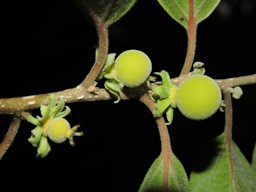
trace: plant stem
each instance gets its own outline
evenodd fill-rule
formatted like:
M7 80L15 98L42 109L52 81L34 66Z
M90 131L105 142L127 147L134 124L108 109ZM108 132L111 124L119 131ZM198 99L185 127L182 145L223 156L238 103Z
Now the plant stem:
M229 90L230 89L226 87L226 88L223 92L224 96L225 110L225 127L224 131L226 135L226 139L228 143L231 143L232 139L232 115L233 111L232 106L232 101L231 94Z
M224 131L226 139L226 143L228 150L228 155L231 166L230 167L230 174L232 178L234 175L234 165L232 151L232 133L233 113L232 100L230 90L231 87L225 87L224 91L223 89L225 107L225 124ZM235 182L234 184L235 179L233 177L232 181L232 185L235 186Z
M232 87L245 85L256 84L256 72L255 74L243 76L230 78L216 80L217 84L218 83L222 89L225 89L225 87Z
M50 94L54 94L57 98L61 98L62 99L67 103L79 102L84 101L110 100L112 99L111 95L104 89L100 89L96 88L96 84L92 85L87 89L80 85L74 88L67 89L62 91L43 94L33 95L21 97L8 98L4 98L0 99L0 114L18 114L24 111L25 111L37 108L42 104L47 104L48 102L48 98ZM121 95L122 99L128 98L123 94Z
M10 125L7 132L2 141L0 144L0 161L4 155L7 151L13 142L19 129L20 125L20 118L16 116L14 116Z
M108 26L97 16L92 12L90 12L90 14L95 24L98 36L98 45L99 43L98 51L98 55L91 69L85 78L81 83L81 84L84 88L88 88L91 84L92 85L95 80L100 72L105 62L108 52L109 41L108 40Z
M168 129L164 120L163 117L159 117L161 118L157 118L156 121L158 128L160 136L161 144L161 153L163 160L163 191L168 191L168 184L169 172L171 164L171 159L172 153L170 139ZM153 101L148 94L144 94L140 99L140 101L146 105L150 110L152 113L157 109L156 105Z
M188 0L189 2L189 14L188 23L187 34L188 42L187 47L187 51L185 61L182 69L180 75L188 74L190 71L194 60L196 47L196 37L197 25L195 16L194 11L194 0Z
M57 98L62 98L67 103L81 102L94 101L105 100L109 100L113 99L109 93L104 89L97 88L95 83L86 89L83 86L79 85L77 87L68 89L61 91L49 93L20 97L8 98L4 98L0 99L0 114L18 114L25 111L37 108L43 103L47 104L47 99L50 94L55 94ZM217 79L216 81L222 89L223 91L227 86L232 87L242 85L256 84L256 74L251 74L253 75L249 75L224 79ZM185 75L172 79L172 82L177 85L187 76ZM121 99L131 99L122 93L121 95ZM153 87L157 84L152 84L151 87Z

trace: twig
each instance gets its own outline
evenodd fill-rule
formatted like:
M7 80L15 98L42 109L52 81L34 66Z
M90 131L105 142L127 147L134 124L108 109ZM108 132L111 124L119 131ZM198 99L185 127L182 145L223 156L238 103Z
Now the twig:
M248 75L237 77L228 78L224 79L215 79L215 80L218 84L223 91L224 89L225 91L226 87L231 87L247 85L256 84L256 73L254 74ZM188 75L181 75L181 76L171 79L171 80L175 85L179 85ZM154 86L154 84L151 85Z
M232 87L245 85L256 84L256 72L255 74L243 76L230 78L216 80L218 84L219 84L222 89L225 89L225 87Z
M2 141L0 144L0 161L4 155L7 151L13 142L18 131L20 126L20 118L16 116L14 116L10 125L7 132Z
M196 39L197 25L195 16L194 11L194 0L188 0L189 2L189 14L187 31L187 36L188 40L187 51L185 61L182 69L180 75L188 74L190 71L194 60L196 47Z
M157 118L156 121L158 128L160 136L161 144L161 153L163 160L163 191L168 191L168 185L169 171L171 164L171 159L172 153L170 139L167 127L163 118L164 117L159 117L161 118ZM144 94L140 99L140 101L146 105L150 110L153 113L156 109L156 105L153 101L148 94Z
M62 99L67 103L79 102L86 101L110 100L112 99L111 95L104 89L100 89L95 87L95 85L90 86L87 90L82 86L78 86L74 88L68 89L62 91L49 93L36 95L24 96L25 97L4 98L0 99L0 114L17 114L22 112L25 111L37 108L43 103L47 104L49 95L52 94L56 95L57 98L61 98ZM121 95L122 99L127 99L127 97L123 94Z
M64 99L66 103L81 102L94 101L105 100L109 100L113 99L109 93L104 89L97 88L95 84L90 86L90 87L86 89L80 85L74 88L67 89L62 91L43 94L26 96L25 97L5 98L0 99L0 114L17 114L23 111L34 109L39 107L43 102L47 103L47 99L50 94L54 94L58 97ZM256 74L251 74L253 75L248 75L240 77L229 78L225 79L217 79L216 81L223 90L226 86L232 87L242 85L252 84L256 84ZM186 77L186 75L175 78L171 81L177 85ZM131 99L124 94L121 94L121 99ZM152 87L157 84L151 84Z

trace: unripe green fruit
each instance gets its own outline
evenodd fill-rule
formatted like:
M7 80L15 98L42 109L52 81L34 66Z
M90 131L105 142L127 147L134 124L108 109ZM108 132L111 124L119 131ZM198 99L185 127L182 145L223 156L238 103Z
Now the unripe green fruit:
M177 95L177 106L181 113L188 118L195 120L201 120L206 119L215 113L219 107L221 103L221 91L219 87L215 81L211 78L205 75L192 75L188 77L179 85Z
M128 50L123 52L116 58L115 63L115 70L117 79L119 79L125 86L130 87L136 87L140 85L146 81L150 74L152 69L152 66L150 58L143 52L138 50Z
M47 131L48 136L53 142L58 143L62 143L67 139L67 135L69 131L71 128L69 123L66 119L62 118L53 118L49 123Z

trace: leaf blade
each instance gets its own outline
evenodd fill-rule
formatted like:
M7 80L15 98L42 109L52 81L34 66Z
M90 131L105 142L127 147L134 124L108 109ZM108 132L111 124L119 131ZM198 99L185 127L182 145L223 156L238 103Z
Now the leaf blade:
M211 13L213 12L220 2L220 0L195 0L195 11L196 19L198 24L210 16Z
M110 25L114 23L123 17L132 7L136 2L138 0L96 0L98 1L92 0L75 0L83 10L88 10L99 17L105 24Z
M189 14L189 1L187 0L158 0L159 3L163 8L172 18L186 29L188 28ZM220 2L220 0L194 0L194 16L196 20L197 25L198 24L210 16L210 15L215 9Z
M149 192L158 191L160 192L164 190L162 190L163 178L163 160L161 155L159 155L152 164L147 173L139 189L139 192ZM169 167L169 174L168 191L174 192L177 191L181 192L185 192L189 191L189 188L187 175L182 165L175 155L173 154L172 153L171 159L172 159Z
M243 155L235 143L232 140L231 147L231 151L229 151L227 142L226 142L224 134L222 134L214 140L213 145L215 145L214 151L215 155L211 162L201 170L193 171L190 178L190 182L191 190L197 192L222 192L224 191L231 192L235 191L240 192L246 191L247 192L253 192L255 187L256 178L248 162ZM206 150L209 151L209 148ZM199 163L202 164L202 162Z
M175 0L158 0L159 3L166 12L177 22L185 28L187 28L188 22L188 1L184 0L179 0L181 1Z
M256 174L256 143L255 143L253 152L252 161L252 169L254 170L255 176Z

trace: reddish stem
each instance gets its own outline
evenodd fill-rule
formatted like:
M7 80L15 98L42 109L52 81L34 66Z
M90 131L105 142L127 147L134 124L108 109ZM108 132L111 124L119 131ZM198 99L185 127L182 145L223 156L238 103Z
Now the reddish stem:
M228 88L227 88L223 90L224 94L225 111L225 129L226 139L228 143L231 143L232 137L232 113L233 115L232 101L231 94Z
M169 172L171 164L171 155L172 153L170 139L168 129L166 125L165 121L162 116L161 118L156 118L156 123L157 123L160 136L161 144L161 153L163 160L163 191L168 191L168 184ZM156 109L157 108L155 103L153 101L149 96L147 93L140 98L140 101L146 105L150 110L153 113Z
M230 87L225 87L225 88L223 91L224 95L225 111L225 126L224 131L226 139L226 143L228 150L228 155L231 166L230 167L230 174L232 178L234 175L234 165L232 151L232 135L233 113L232 99L230 91ZM232 182L233 187L235 186L235 182L234 184L235 179L233 177Z
M81 84L84 88L88 88L91 84L92 85L95 80L99 74L105 62L108 52L109 41L108 40L108 25L107 25L97 16L92 12L90 12L90 14L95 24L97 33L98 35L98 41L99 45L98 50L98 55L91 69Z
M187 51L185 61L182 69L180 75L188 74L190 71L194 60L196 47L196 37L197 25L195 16L194 11L194 0L188 0L189 2L189 14L187 31L188 43Z

